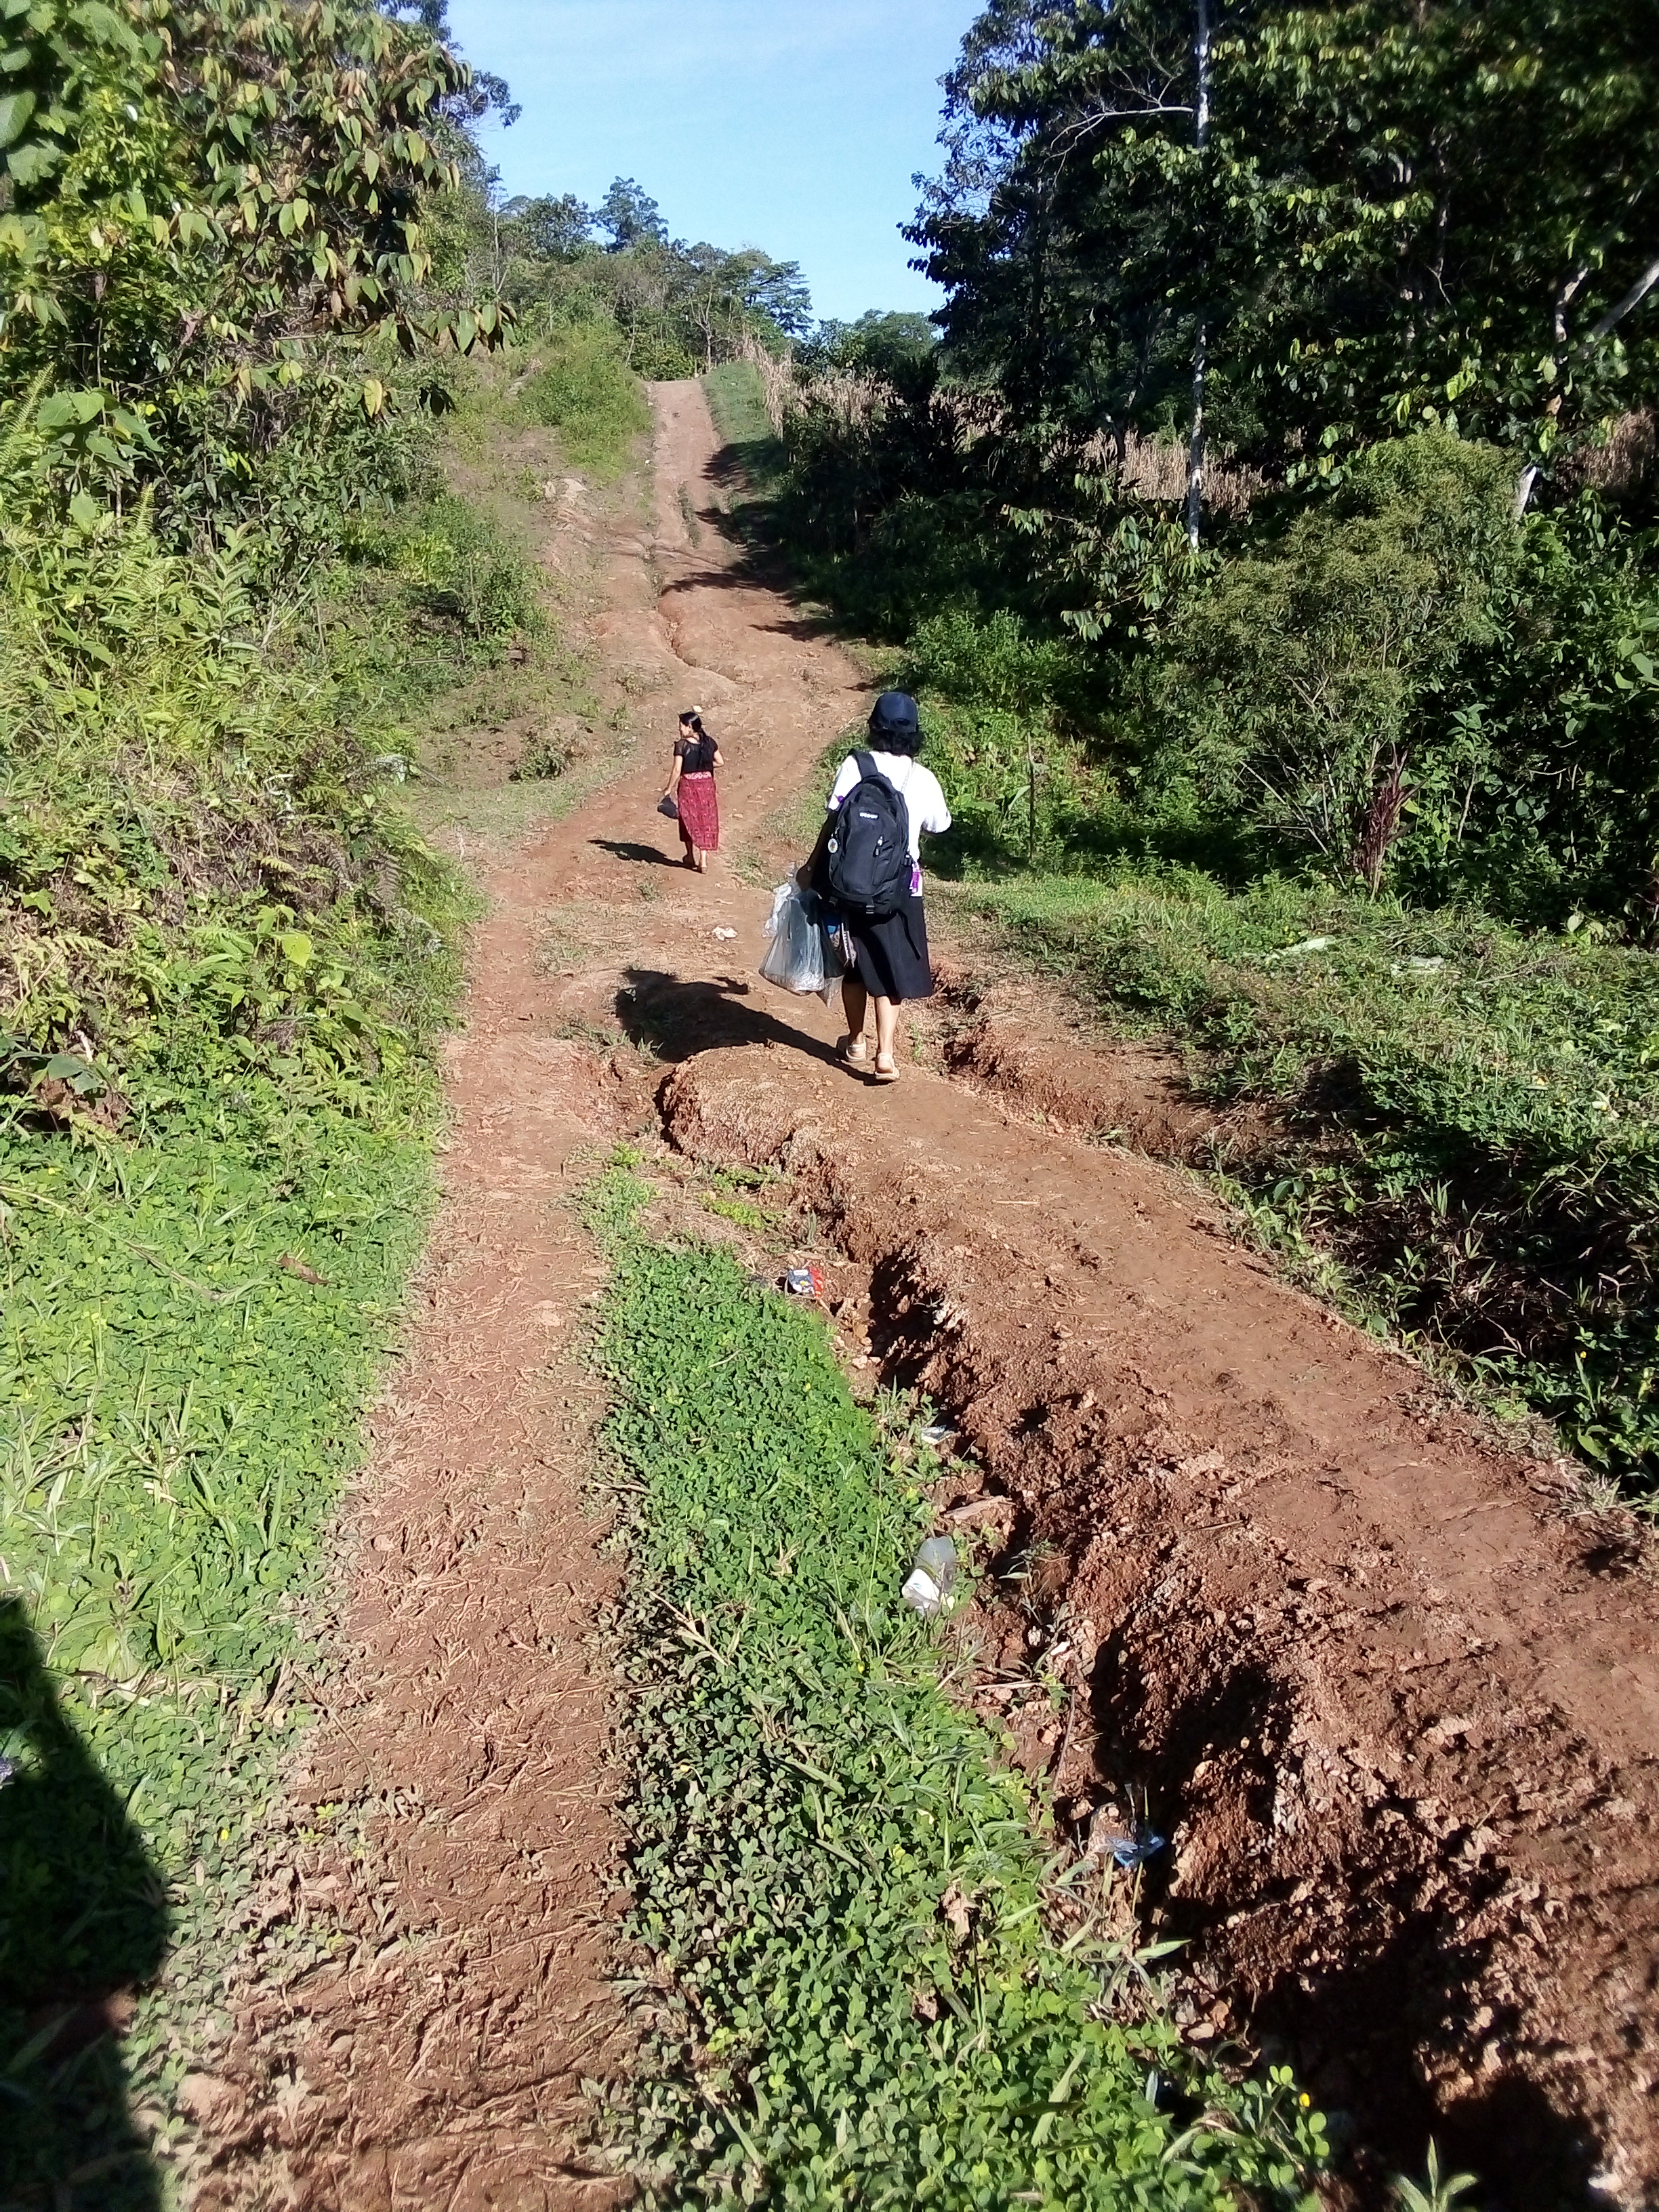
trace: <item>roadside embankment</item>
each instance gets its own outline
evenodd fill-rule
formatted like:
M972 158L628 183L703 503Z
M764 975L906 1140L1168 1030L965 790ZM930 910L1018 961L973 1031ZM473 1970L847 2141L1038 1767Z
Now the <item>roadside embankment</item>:
M1327 2107L1349 2114L1364 2142L1409 2155L1430 2127L1515 2203L1542 2203L1600 2173L1622 2202L1642 2202L1659 2166L1648 2099L1659 1787L1652 1752L1659 1595L1649 1559L1617 1522L1577 1517L1565 1471L1497 1449L1412 1368L1288 1286L1231 1241L1224 1218L1153 1165L1014 1122L919 1074L895 1104L810 1060L759 1048L690 1059L665 1084L664 1126L692 1158L784 1170L796 1200L867 1274L869 1346L885 1374L916 1383L951 1420L1007 1505L1003 1562L1046 1553L1047 1636L1070 1647L1065 1740L1024 1747L1079 1828L1134 1793L1175 1846L1153 1925L1185 1941L1212 2010L1199 2031L1281 2039Z

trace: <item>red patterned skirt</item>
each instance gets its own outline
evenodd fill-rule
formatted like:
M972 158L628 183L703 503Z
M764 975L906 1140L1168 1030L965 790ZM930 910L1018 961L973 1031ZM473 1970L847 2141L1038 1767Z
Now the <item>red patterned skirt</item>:
M711 773L682 775L676 791L681 839L689 849L711 853L719 849L720 823L714 775Z

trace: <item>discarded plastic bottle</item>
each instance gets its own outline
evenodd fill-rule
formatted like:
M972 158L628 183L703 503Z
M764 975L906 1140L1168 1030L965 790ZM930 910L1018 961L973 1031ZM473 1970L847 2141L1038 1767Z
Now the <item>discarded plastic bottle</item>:
M955 1580L957 1557L954 1543L948 1535L927 1538L920 1547L913 1570L901 1590L904 1601L924 1618L940 1612Z

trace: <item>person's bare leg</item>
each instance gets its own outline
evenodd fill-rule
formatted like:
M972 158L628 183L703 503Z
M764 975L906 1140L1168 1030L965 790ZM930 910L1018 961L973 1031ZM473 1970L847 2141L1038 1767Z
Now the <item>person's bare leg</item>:
M893 1077L896 1073L894 1053L898 1008L896 1001L878 995L874 1001L877 1036L875 1070L878 1076Z
M867 1012L868 994L855 972L850 971L842 978L842 998L847 1033L842 1048L844 1057L856 1063L865 1057L863 1035Z

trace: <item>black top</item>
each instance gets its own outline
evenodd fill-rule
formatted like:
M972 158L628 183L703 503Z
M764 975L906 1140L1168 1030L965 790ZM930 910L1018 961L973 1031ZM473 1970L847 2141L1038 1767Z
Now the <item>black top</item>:
M717 744L711 737L700 738L678 738L673 750L680 762L683 775L713 773Z

